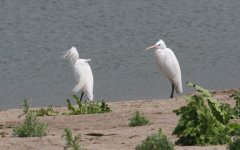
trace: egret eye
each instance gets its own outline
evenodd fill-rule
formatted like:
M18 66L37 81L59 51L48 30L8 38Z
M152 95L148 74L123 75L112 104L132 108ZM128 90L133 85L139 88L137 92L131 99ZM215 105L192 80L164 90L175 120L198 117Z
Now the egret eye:
M162 45L160 44L156 45L158 46Z

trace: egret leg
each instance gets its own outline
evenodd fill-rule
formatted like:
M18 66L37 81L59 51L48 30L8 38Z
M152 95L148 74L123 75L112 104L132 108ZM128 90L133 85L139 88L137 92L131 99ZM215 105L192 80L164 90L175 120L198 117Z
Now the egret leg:
M81 94L80 100L81 102L84 94L84 93L83 91Z
M174 92L174 84L172 84L172 90L170 98L173 98Z

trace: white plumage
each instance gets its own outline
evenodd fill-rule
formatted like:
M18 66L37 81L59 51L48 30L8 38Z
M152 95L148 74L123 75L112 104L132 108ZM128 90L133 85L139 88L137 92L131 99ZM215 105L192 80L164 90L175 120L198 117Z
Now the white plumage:
M63 56L63 58L70 61L77 84L74 88L73 87L72 93L75 94L79 91L83 92L82 93L81 96L81 100L85 91L89 100L93 100L93 87L94 81L92 71L90 65L87 63L92 60L90 59L80 59L76 48L74 47L70 48L72 49L67 50Z
M158 63L159 68L163 73L167 79L171 82L172 86L172 90L170 98L174 97L173 96L174 91L174 87L177 93L181 93L183 92L182 87L181 71L179 63L175 55L171 49L167 48L164 41L163 40L159 40L156 44L147 48L146 50L155 49L156 49L155 53L156 59L157 65Z

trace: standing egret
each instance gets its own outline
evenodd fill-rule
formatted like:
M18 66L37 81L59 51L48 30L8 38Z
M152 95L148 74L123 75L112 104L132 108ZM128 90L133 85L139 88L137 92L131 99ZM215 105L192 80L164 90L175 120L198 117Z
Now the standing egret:
M94 83L92 71L90 65L87 63L92 60L90 59L80 59L79 56L77 49L74 47L71 48L64 53L63 58L70 61L73 71L77 84L74 88L73 87L72 93L75 94L79 91L81 91L81 100L85 91L89 100L93 100L93 85Z
M174 89L175 89L177 93L182 93L182 85L181 72L180 68L179 63L175 55L171 49L167 48L164 41L160 39L156 44L145 49L147 51L151 49L155 49L156 51L155 50L156 61L160 70L162 71L166 78L170 81L172 85L172 89L170 98L173 98L174 93Z

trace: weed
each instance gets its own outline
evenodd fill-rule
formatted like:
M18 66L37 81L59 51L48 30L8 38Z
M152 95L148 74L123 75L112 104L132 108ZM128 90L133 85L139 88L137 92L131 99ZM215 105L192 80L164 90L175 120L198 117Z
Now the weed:
M70 112L64 113L62 114L69 115L73 115L86 114L90 114L101 113L110 112L111 110L109 106L102 100L102 102L94 101L95 102L88 101L84 101L86 102L82 103L79 97L75 95L73 95L73 97L76 101L78 107L75 107L71 104L70 99L67 99L68 109Z
M174 111L180 118L180 119L173 133L179 137L175 144L188 145L198 145L221 144L225 144L229 142L232 134L238 132L240 126L235 123L230 123L230 121L233 117L232 109L229 104L224 104L220 103L215 99L212 96L209 91L197 85L188 82L188 85L197 89L198 93L192 96L190 95L185 97L186 101L188 102L187 106L184 106L179 109Z
M74 136L73 137L72 132L69 128L65 128L64 130L65 134L63 134L63 137L65 137L66 143L65 147L64 145L64 150L69 149L67 148L72 148L72 150L82 150L82 147L81 149L79 142L80 144L80 134L76 135L78 136Z
M233 99L238 101L239 103L240 99L240 91L235 92L237 93L231 95L230 97L233 97Z
M28 100L26 99L25 98L22 106L24 107L23 109L23 113L18 116L19 118L28 113L31 112L36 114L36 116L54 116L58 114L58 112L53 109L52 105L48 106L48 108L46 109L42 108L38 110L30 110L30 105Z
M128 120L130 120L129 125L130 127L139 126L145 125L149 123L149 120L139 113L139 111L137 111L133 113L131 118Z
M163 133L161 129L159 129L158 133L152 135L147 137L142 143L135 148L137 150L174 150L174 146L167 138Z
M240 138L239 137L235 137L237 138L233 139L233 141L231 141L228 145L228 149L231 150L240 150Z
M231 95L230 97L234 97L233 98L236 102L236 104L234 108L233 108L235 116L238 118L240 117L240 91L235 92L237 93Z
M42 108L39 110L34 110L32 111L36 112L37 116L55 116L59 113L53 109L52 105L50 105L50 107L49 105L47 109Z
M29 107L30 109L29 105L29 101L26 99L25 98L22 105L24 108L23 109L23 113L18 116L18 118L19 118L28 113L29 111Z
M26 117L24 122L25 123L19 126L14 128L13 131L15 136L24 137L40 137L45 136L47 135L46 131L47 125L42 123L39 123L37 120L36 115L35 113L30 111L30 113L29 111L26 115Z

